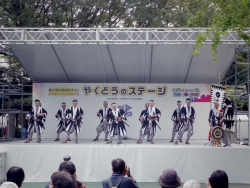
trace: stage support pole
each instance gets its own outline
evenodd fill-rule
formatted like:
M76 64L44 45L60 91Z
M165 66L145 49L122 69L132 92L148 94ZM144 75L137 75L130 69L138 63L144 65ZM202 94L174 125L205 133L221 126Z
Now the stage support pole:
M250 82L249 77L249 67L250 69L249 62L250 64L249 60L250 52L249 53L250 49L249 46L250 46L248 43L247 52L247 80L248 78L247 83L248 91L247 89L248 93L248 104L249 102L248 107L248 146L250 146L250 111L249 109L250 105L249 86L249 80Z
M238 69L237 64L237 58L238 52L237 54L237 50L235 47L235 58L234 62L235 68L235 93L234 100L234 104L235 110L234 108L235 112L235 125L234 127L236 135L237 140L237 144L238 142L239 144L238 139L241 139L237 137L238 133L237 116L238 115L237 110L237 87L238 89L237 84L238 86L237 80L238 76L236 75L238 74L237 71L238 73L237 67Z
M250 111L248 108L248 145L250 148L250 117L249 119L250 115ZM250 103L249 99L248 101L248 106L249 108ZM250 94L248 94L248 96L250 99Z
M10 131L11 133L10 126L10 119L11 121L10 114L10 92L11 76L11 71L12 73L11 64L11 60L12 62L11 57L11 48L9 48L9 75L7 76L9 76L8 80L9 78L8 83L8 114L7 129L7 140L10 140Z

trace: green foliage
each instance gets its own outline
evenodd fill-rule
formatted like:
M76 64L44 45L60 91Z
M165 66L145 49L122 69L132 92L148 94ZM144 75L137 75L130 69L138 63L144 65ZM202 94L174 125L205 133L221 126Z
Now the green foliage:
M212 6L213 8L213 14L211 14L212 22L209 23L210 28L207 33L203 34L202 33L203 37L210 38L212 39L212 45L211 43L212 51L213 61L216 62L218 61L217 54L217 48L221 41L221 37L227 34L229 30L234 30L238 33L239 39L245 40L246 44L250 44L250 34L245 31L250 25L250 0L201 0L203 3L197 12L197 14L191 17L189 21L189 25L196 25L204 20L204 13L209 12ZM201 36L197 37L194 54L198 54L204 40L200 40Z
M169 27L170 25L176 27L186 27L189 25L188 21L190 17L194 16L203 4L198 0L188 1L190 0L0 0L0 26L9 27ZM210 25L211 21L209 15L213 13L213 8L210 8L203 16L204 20L200 22L198 20L195 24L191 24L192 27L196 26L203 27Z

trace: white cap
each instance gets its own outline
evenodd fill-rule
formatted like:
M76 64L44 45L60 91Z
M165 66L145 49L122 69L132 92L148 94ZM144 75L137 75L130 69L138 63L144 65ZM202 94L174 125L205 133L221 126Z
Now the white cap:
M183 188L200 188L201 187L199 182L198 182L194 180L190 180L186 182L185 181Z
M1 188L18 188L18 187L15 183L11 182L7 182L3 183L0 187Z

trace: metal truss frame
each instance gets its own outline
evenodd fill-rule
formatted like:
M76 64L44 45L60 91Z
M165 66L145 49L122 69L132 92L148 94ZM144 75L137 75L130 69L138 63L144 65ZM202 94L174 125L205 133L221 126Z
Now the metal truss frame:
M237 137L240 137L240 127L239 125L239 130L237 130L238 126L237 121L237 115L248 115L248 144L250 147L250 112L249 108L250 102L250 97L249 93L250 89L250 47L249 43L248 45L244 44L246 45L242 45L235 49L235 52L229 63L227 67L224 71L220 78L224 83L226 87L230 87L234 88L234 96L233 94L234 100L234 104L235 108L234 110L236 127L236 131ZM248 100L248 111L238 111L237 108L237 102L241 100ZM240 52L247 52L247 62L239 62L237 61L237 57ZM224 78L226 73L231 66L234 66L235 70L235 74L227 78ZM247 80L244 82L238 82L238 76L246 71L247 75ZM240 65L238 64L243 64L247 65L247 68L241 71L238 71L237 65ZM241 89L244 88L247 90L246 97L242 98L240 95L242 91L243 90L239 91L239 89ZM230 78L234 78L235 82L235 85L227 85L227 80L232 79ZM220 80L219 83L220 85Z
M8 58L8 62L1 62L7 64L8 64L9 70L6 74L6 82L1 82L0 80L0 93L1 97L2 105L0 108L0 127L1 131L0 138L0 142L10 141L14 139L15 137L15 132L11 131L10 132L9 125L12 124L16 124L15 119L11 118L11 114L21 114L21 125L22 129L24 126L23 122L24 114L28 113L28 111L24 111L23 105L24 103L24 96L32 96L32 93L26 92L24 91L24 87L32 87L32 85L26 84L24 82L23 78L18 78L21 82L18 84L12 84L10 79L14 76L11 72L12 68L12 58L13 54L11 48L7 45L0 45L0 50L6 54L8 54L9 60ZM14 109L11 107L12 97L16 98L14 97L18 96L21 100L21 109ZM4 127L5 125L9 126L8 127L6 135L3 133ZM4 105L4 98L8 101L7 105ZM6 118L7 122L7 124L4 124L4 118Z
M207 35L207 40L203 44L211 44L212 40L213 34L209 32L207 28L0 28L0 43L3 44L194 44L196 39L197 34L202 33ZM234 31L229 31L226 35L222 37L221 44L245 44L245 40L239 40L237 33ZM250 34L250 30L246 29L244 33Z

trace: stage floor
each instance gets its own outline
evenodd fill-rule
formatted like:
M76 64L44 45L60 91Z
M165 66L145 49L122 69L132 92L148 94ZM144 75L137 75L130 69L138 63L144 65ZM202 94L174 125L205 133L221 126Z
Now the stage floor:
M45 182L49 181L50 177L53 172L57 171L59 164L63 161L63 157L68 155L72 157L71 161L75 163L77 170L78 180L85 182L100 182L111 174L111 160L117 158L123 158L131 169L131 174L135 177L138 182L157 182L159 176L165 168L172 168L176 169L183 182L193 179L204 183L214 170L218 169L225 170L229 177L230 183L239 183L250 184L250 147L233 144L232 147L211 147L204 144L209 143L205 140L191 140L189 146L182 143L176 145L166 140L155 140L155 145L145 141L141 144L136 144L136 140L123 140L123 144L117 145L117 139L115 139L112 145L108 144L103 140L96 141L80 139L77 145L73 141L63 144L60 142L54 142L53 139L42 139L42 143L36 143L36 138L30 143L26 144L23 139L9 142L0 143L1 150L7 151L7 169L12 166L16 165L24 168L26 176L25 182Z
M61 143L64 140L62 139L59 141L53 141L54 139L53 138L49 139L48 138L44 139L42 139L42 143L36 143L37 139L32 138L34 139L29 143L24 143L25 140L15 140L8 142L4 142L1 144L16 145L24 145L26 146L31 145L56 146L58 147L63 146L63 147L68 145L77 147L80 146L92 146L90 147L99 146L105 147L116 146L126 146L131 147L129 146L136 147L156 147L177 148L181 147L182 148L210 148L209 143L207 140L192 140L190 141L190 145L185 144L185 141L181 142L178 143L178 145L168 142L171 140L161 139L155 139L154 142L156 144L152 144L146 140L144 140L142 144L136 144L137 140L135 139L127 139L122 141L122 144L117 145L117 139L114 139L112 145L110 144L105 144L107 143L103 139L99 139L99 141L95 141L88 139L79 139L78 142L80 143L76 144L74 143L74 139L65 144ZM244 146L237 144L232 144L231 148L245 148L248 146ZM226 147L229 148L231 147Z

